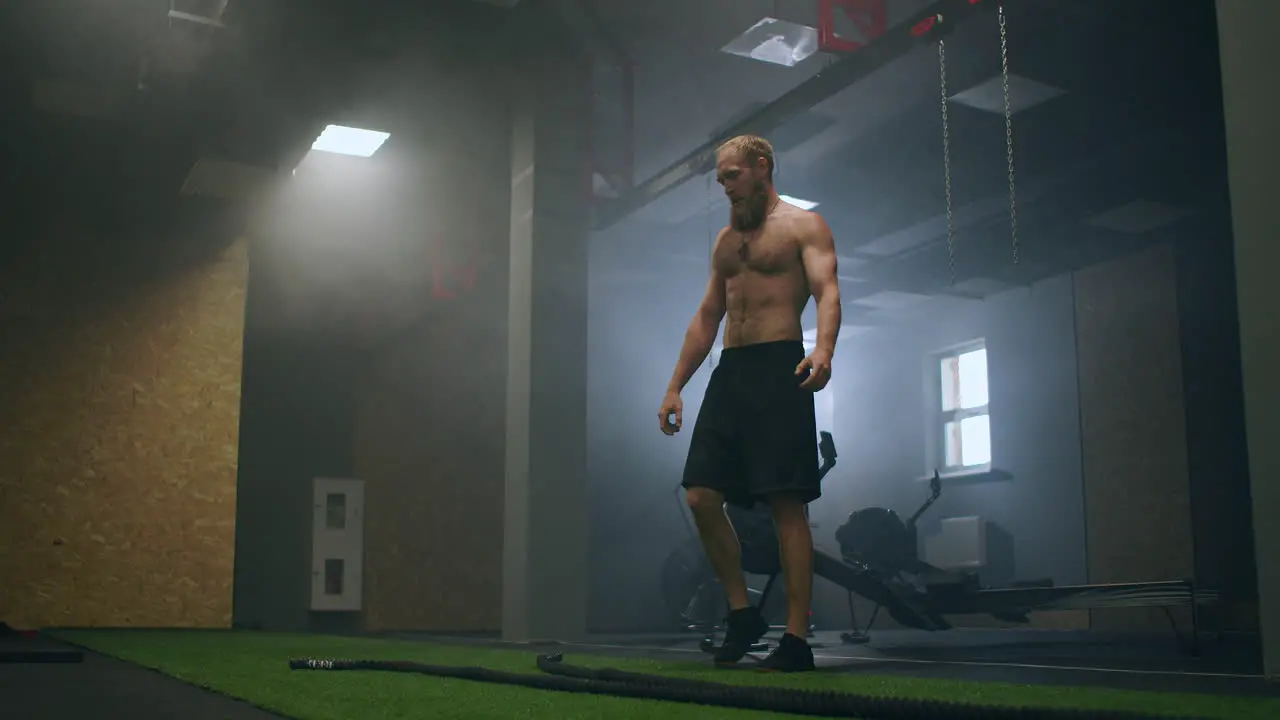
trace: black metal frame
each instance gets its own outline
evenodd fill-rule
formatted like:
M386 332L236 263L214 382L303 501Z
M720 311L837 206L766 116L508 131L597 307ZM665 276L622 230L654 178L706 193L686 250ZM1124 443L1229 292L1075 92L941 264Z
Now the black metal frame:
M882 607L905 626L932 631L951 629L950 623L942 615L985 614L1010 622L1028 622L1027 614L1034 611L1079 610L1131 607L1158 607L1165 611L1182 650L1194 656L1200 656L1201 606L1219 602L1219 591L1199 587L1191 580L1057 586L1045 581L998 589L979 588L976 575L945 572L919 561L914 568L871 569L855 556L839 558L815 549L814 573L844 588L848 593L851 630L840 635L845 644L862 644L869 641L869 632ZM930 495L905 523L913 536L918 519L941 497L941 477L936 469L930 484ZM943 576L946 581L926 583L924 593L907 584L892 582L904 576L916 576L921 572ZM865 628L858 626L853 600L855 593L874 603L873 613ZM1191 639L1186 643L1171 609L1176 607L1189 607L1191 611Z
M1201 607L1220 601L1219 591L1197 587L1192 580L1146 582L1024 588L989 589L968 593L958 593L943 600L930 599L929 603L934 611L943 614L978 614L1023 613L1036 611L1079 610L1118 608L1156 607L1165 611L1181 650L1194 657L1201 655ZM869 640L869 631L881 607L879 603L875 604L872 616L864 629L857 626L852 597L856 592L849 590L850 612L852 631L841 635L846 644L862 644ZM1171 610L1177 607L1189 607L1191 611L1191 636L1186 641Z
M684 183L710 171L717 148L726 140L741 134L764 134L782 125L800 113L830 98L917 47L929 44L947 35L961 22L997 5L996 0L939 0L918 12L906 21L890 28L880 37L839 60L765 106L739 120L687 154L678 161L644 181L616 200L603 201L597 205L595 227L599 230L612 226Z

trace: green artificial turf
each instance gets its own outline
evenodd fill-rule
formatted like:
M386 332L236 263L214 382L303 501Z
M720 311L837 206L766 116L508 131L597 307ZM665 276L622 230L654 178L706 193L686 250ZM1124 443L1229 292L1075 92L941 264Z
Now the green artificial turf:
M537 674L533 652L387 640L253 632L77 630L56 632L59 637L90 650L148 667L192 684L210 689L299 720L398 720L404 718L522 718L558 720L661 717L665 720L782 717L778 714L713 708L675 703L557 692L398 673L289 671L287 663L290 658L307 657L412 661L440 665L478 666L499 670ZM746 685L783 687L981 704L1138 711L1175 716L1243 720L1280 718L1280 699L1270 698L1148 693L1107 689L1003 684L848 673L817 673L789 676L715 670L704 661L672 662L566 654L567 663Z

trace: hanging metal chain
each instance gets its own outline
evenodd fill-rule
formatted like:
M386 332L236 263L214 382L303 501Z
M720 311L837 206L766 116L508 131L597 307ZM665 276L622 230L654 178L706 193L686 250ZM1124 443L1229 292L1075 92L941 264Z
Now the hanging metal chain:
M1003 88L1006 131L1008 181L1009 185L1010 220L1013 261L1015 265L1019 263L1019 243L1018 236L1013 136L1008 63L1007 32L1005 11L1002 3L999 7L999 23L1001 42L1002 82Z
M954 246L954 229L953 212L948 108L949 102L947 87L945 41L939 41L938 47L940 74L944 172L946 203L947 245L949 261L950 281L953 286L956 280Z

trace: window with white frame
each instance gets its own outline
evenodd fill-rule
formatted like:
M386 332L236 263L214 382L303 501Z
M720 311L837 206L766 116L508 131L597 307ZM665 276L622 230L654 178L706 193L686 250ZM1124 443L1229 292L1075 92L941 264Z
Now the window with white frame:
M953 472L989 468L992 455L988 401L988 380L987 351L983 342L976 342L945 354L939 359L940 404L936 429L939 440L936 451L943 469Z

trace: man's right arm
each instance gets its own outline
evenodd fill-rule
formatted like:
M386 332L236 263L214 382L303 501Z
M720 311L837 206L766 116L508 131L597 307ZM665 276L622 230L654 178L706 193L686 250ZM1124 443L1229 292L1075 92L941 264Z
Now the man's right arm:
M726 292L724 279L715 266L715 253L713 252L711 265L712 267L705 294L687 330L676 367L668 387L669 392L680 392L705 359L714 343L721 322L726 312ZM716 247L720 244L718 237Z

